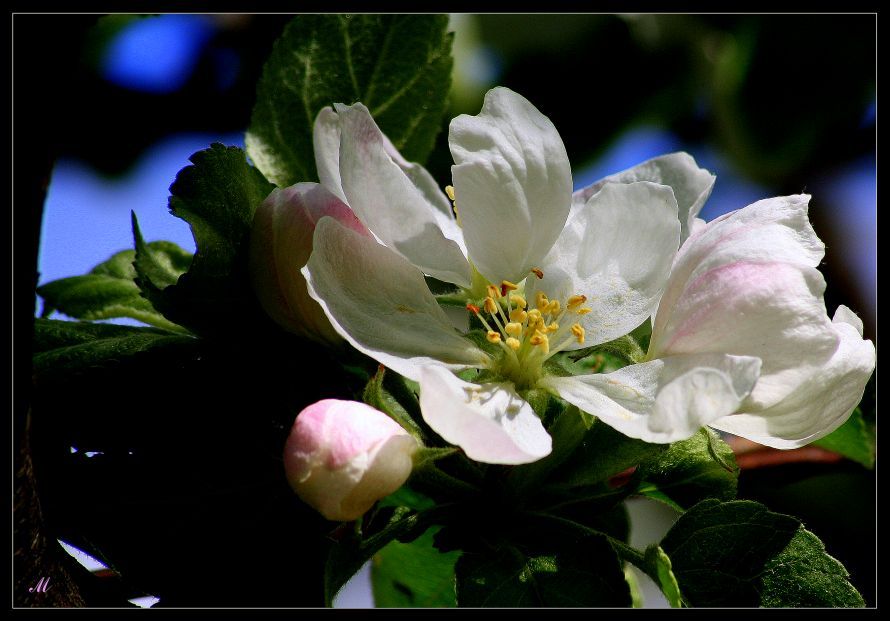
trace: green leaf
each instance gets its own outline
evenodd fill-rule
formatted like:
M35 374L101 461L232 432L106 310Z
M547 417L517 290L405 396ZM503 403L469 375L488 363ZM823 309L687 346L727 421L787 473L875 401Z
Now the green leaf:
M583 440L572 456L552 477L558 487L577 487L594 485L605 482L612 477L630 468L638 465L653 454L659 454L668 448L664 445L647 443L641 440L627 437L598 419L586 433Z
M631 605L631 596L622 566L614 550L603 536L589 535L564 545L532 551L508 544L488 553L466 553L457 561L457 600L460 607L534 607L541 606L564 607L627 606Z
M455 565L461 552L440 552L433 546L433 537L440 528L432 528L410 543L391 542L373 557L371 568L372 590L376 607L456 607L455 588Z
M424 532L431 524L438 512L436 508L418 513L409 511L397 512L395 518L384 529L365 539L359 540L353 538L339 543L333 544L329 552L325 567L324 580L324 595L326 604L330 606L336 593L361 567L369 559L391 541L398 539L408 541Z
M452 65L451 48L453 35L446 32L448 18L444 15L299 15L290 22L274 46L257 87L257 96L245 142L250 157L269 180L284 188L300 181L317 181L312 139L312 127L318 112L324 107L339 103L361 102L369 109L377 124L407 160L423 163L433 147L435 137L439 132L450 86Z
M870 469L874 467L876 451L876 438L874 425L865 420L858 406L847 421L832 433L812 444L840 454L861 464Z
M865 602L848 580L849 574L839 562L827 554L820 540L804 528L796 518L771 512L761 504L750 501L721 502L715 499L708 499L698 504L681 516L659 545L671 560L672 568L684 600L693 606L844 607L863 607Z
M643 482L637 492L666 503L681 511L703 499L711 497L723 500L735 499L737 489L738 469L732 449L708 428L702 428L693 438L671 444L668 449L643 463L639 469Z
M132 318L154 326L173 331L184 332L183 328L169 321L156 311L150 302L140 295L140 291L135 281L136 273L133 266L135 255L134 250L125 250L115 254L109 259L93 268L89 274L60 279L45 284L37 288L37 292L44 300L43 317L47 317L54 310L75 318L90 321L124 317ZM154 242L145 246L145 252L168 265L170 270L179 270L177 276L185 270L191 259L191 255L171 242Z
M163 348L176 347L191 348L196 342L195 338L150 328L142 328L101 324L81 323L35 318L33 372L38 376L48 372L61 374L76 372L85 368L112 365L125 358Z
M425 434L420 425L415 421L420 419L419 412L419 404L416 397L405 385L398 374L387 373L384 366L380 365L376 374L368 381L363 394L363 402L386 414L422 443L427 439ZM399 399L393 393L398 394ZM414 415L409 412L409 408Z
M674 608L680 608L683 604L677 580L673 572L670 559L661 547L653 544L647 548L645 555L645 562L649 568L649 574L656 576L658 579L657 583L671 606Z
M244 152L237 148L214 144L209 148L193 154L190 159L193 164L182 169L170 189L169 207L173 214L189 223L196 242L196 253L188 271L172 285L160 264L139 258L138 269L143 290L156 291L152 298L156 307L170 320L194 329L197 333L220 333L250 323L252 316L262 316L254 296L247 271L247 246L255 210L273 189L258 170L248 164ZM138 227L134 227L139 246Z

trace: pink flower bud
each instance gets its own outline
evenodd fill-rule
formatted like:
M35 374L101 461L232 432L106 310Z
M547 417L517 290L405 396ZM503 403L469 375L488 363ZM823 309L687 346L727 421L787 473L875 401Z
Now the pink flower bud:
M315 226L322 217L329 216L355 231L368 235L367 229L363 226L348 207L321 185L313 183L299 183L285 189L275 189L257 209L254 216L250 244L250 270L255 292L265 311L283 328L289 332L327 344L341 343L342 339L333 328L318 303L308 295L305 279L300 271L311 254Z
M408 478L412 469L412 456L419 446L416 440L385 414L363 403L331 399L326 399L308 406L297 416L284 450L285 471L290 484L302 500L317 510L328 520L349 521L359 518L378 500L396 491Z

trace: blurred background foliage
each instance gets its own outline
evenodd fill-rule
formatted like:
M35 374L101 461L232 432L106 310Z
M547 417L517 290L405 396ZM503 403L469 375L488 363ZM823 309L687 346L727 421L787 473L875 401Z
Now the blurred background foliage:
M524 95L554 122L567 147L577 187L666 151L685 149L718 176L715 190L702 215L707 219L767 196L811 192L811 219L828 249L824 265L828 313L844 302L864 319L866 338L876 338L876 15L453 15L455 68L450 116L477 113L486 89L503 84ZM189 229L166 212L167 188L190 154L216 140L242 146L261 66L291 15L167 15L157 16L15 15L14 20L16 200L32 232L17 239L17 308L33 318L34 284L83 273L119 249L131 247L128 210L135 209L148 239L169 239L193 251ZM36 466L47 521L71 538L102 539L142 587L164 593L160 604L301 604L300 593L274 592L287 584L288 574L226 574L225 566L236 558L254 568L281 561L241 539L225 553L214 552L214 542L236 529L287 529L283 505L302 511L280 488L280 473L253 471L248 450L238 452L250 477L233 475L236 490L209 488L208 455L187 448L206 445L208 424L216 446L234 446L245 437L269 456L281 449L267 438L215 427L207 407L224 407L226 396L190 397L188 407L202 414L187 422L163 410L174 387L160 376L137 388L143 400L134 405L126 379L121 376L110 393L107 377L94 389L114 396L99 406L83 395L65 403L64 392L34 394L35 410L92 412L84 418L35 423L42 462ZM852 581L874 605L874 474L853 463L781 467L781 476L742 473L740 495L802 518L853 574ZM175 451L126 467L82 458L84 450L129 438L129 447L163 439L167 423L177 428ZM256 388L299 368L284 367L267 376L262 364L247 377L234 377L219 352L201 353L213 362L192 377L213 386L223 377ZM427 168L445 185L451 164L445 122ZM151 491L166 490L159 501L132 496L133 480ZM170 508L200 516L169 523ZM157 556L174 550L192 550L184 559ZM865 417L874 420L874 399L866 398ZM122 543L145 535L155 525L152 536L138 545ZM292 538L284 550L300 550L301 542ZM191 357L174 373L189 374ZM138 413L123 420L119 407ZM288 421L278 421L279 433L286 433Z

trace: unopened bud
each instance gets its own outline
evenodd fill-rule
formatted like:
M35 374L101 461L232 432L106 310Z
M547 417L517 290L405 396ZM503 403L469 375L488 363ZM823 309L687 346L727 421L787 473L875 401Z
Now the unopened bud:
M412 455L418 448L418 442L387 415L361 402L327 399L315 403L302 410L296 418L284 450L284 462L287 479L300 498L331 521L351 521L357 519L370 509L376 501L395 492L409 478L412 468Z
M249 263L254 290L260 303L268 315L286 331L327 344L341 343L342 339L333 328L318 303L309 296L305 279L300 270L306 264L311 253L315 226L322 217L331 216L342 224L365 235L370 234L348 207L321 185L313 183L299 183L285 189L275 189L256 210L251 230Z

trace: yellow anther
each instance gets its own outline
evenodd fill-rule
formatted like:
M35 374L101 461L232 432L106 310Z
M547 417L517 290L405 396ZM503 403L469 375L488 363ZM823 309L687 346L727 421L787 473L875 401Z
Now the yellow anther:
M536 293L535 302L537 309L543 313L546 312L546 309L549 303L549 301L547 297L544 293L540 291Z
M518 339L513 337L506 338L506 345L515 351L519 349L521 345L521 343Z
M501 284L501 292L506 296L506 291L513 291L518 289L518 285L504 279Z
M549 302L546 312L552 315L556 315L560 312L561 308L560 302L558 300L554 300Z
M485 311L491 314L496 314L498 306L492 297L486 297L484 303L484 307Z
M448 196L449 200L453 201L455 200L455 196L454 187L450 185L444 187L444 189L447 196Z
M528 317L528 313L520 308L516 308L510 312L509 317L511 322L524 323Z
M558 323L554 322L553 322L548 326L546 328L547 332L554 332L558 331L559 327Z
M507 323L504 329L507 334L514 337L518 337L521 335L522 327L521 323L515 322Z
M569 297L567 301L567 307L569 310L573 310L582 304L587 301L587 297L583 295L574 295Z
M583 345L585 338L585 330L580 324L576 323L571 326L571 330L572 334L576 337L578 343Z
M489 285L486 287L488 296L496 300L500 298L501 296L499 288L494 285Z
M536 331L534 335L531 337L530 342L533 346L537 346L541 348L545 354L549 352L549 340L547 336L540 331Z
M489 330L486 335L487 340L492 343L497 343L501 341L501 333L491 330Z
M543 279L543 275L544 277L543 271L539 268L532 268L530 271L539 279Z
M541 311L537 309L530 309L527 313L528 322L530 326L537 324L541 319Z
M527 303L524 297L520 295L516 294L511 294L509 300L514 306L519 309L524 309L527 307Z
M591 308L587 307L583 307L578 309L575 311L578 315L584 315L591 312L592 310Z

